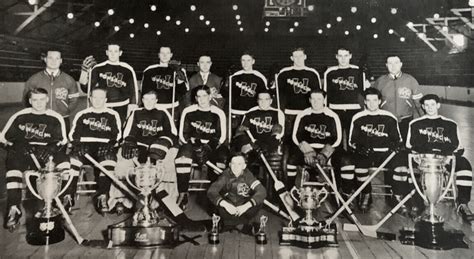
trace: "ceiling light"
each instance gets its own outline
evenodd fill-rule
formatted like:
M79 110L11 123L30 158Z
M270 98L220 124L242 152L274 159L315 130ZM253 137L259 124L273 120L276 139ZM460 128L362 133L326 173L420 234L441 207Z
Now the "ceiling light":
M211 32L215 32L216 29L213 27L211 28Z
M200 15L199 17L199 21L200 19L201 21L205 19L204 15Z
M264 28L264 31L267 32L269 31L269 28L265 27L267 28Z
M208 20L206 20L205 23L208 27L209 26L211 22Z
M294 24L295 27L298 27L299 26L299 22L295 21Z
M196 6L195 5L191 5L190 8L191 11L195 11L196 10Z
M308 11L310 12L314 11L315 6L313 5L308 5L307 8Z
M74 18L74 14L70 12L67 14L67 18L69 19L73 19Z
M158 36L161 35L161 31L159 30L157 30L156 33Z
M373 38L376 39L378 38L378 34L373 34Z
M149 28L149 24L148 23L144 23L144 28Z
M331 28L331 24L329 23L327 24L326 25L326 26L328 29Z
M437 13L436 12L433 16L434 19L439 19L440 15Z
M130 24L132 24L136 21L132 18L130 18L129 21Z
M338 16L336 19L337 22L341 22L342 21L342 17Z
M270 26L270 22L268 21L266 21L265 25L268 26Z
M120 27L118 26L114 26L114 29L116 32L120 30Z
M377 19L374 17L371 18L371 23L376 23Z
M165 18L166 21L170 21L171 19L171 18L168 14Z
M188 33L189 32L189 28L185 28L185 33Z
M400 41L403 42L405 42L405 37L400 37Z
M242 23L239 19L237 22L238 25L241 25Z
M393 29L389 29L388 32L389 34L393 34L394 32L394 30Z
M234 11L238 10L238 5L233 5L232 8Z
M132 38L136 37L135 36L134 33L130 33L129 37Z
M114 13L115 13L113 9L108 9L107 13L109 13L107 14L111 16L114 15Z
M357 11L357 7L353 6L355 7L351 7L351 11L352 13L356 13Z
M241 27L238 29L242 32L245 30L243 29L245 28Z
M156 5L151 5L150 8L151 12L152 10L153 12L157 10L157 9Z
M409 27L413 27L414 26L413 22L408 22L407 25Z
M181 21L180 20L176 20L176 22L175 22L178 27L181 23Z
M99 27L101 25L99 21L96 21L94 24L95 27Z
M349 31L346 30L344 33L345 35L349 35Z
M318 29L318 33L321 34L323 33L323 30L322 29Z
M237 14L235 17L236 20L240 20L241 17L239 17L241 16Z
M398 12L397 8L391 8L391 14L397 14L397 10Z
M290 28L289 31L291 33L295 32L294 31L294 28Z
M356 29L359 30L361 30L361 25L356 25Z

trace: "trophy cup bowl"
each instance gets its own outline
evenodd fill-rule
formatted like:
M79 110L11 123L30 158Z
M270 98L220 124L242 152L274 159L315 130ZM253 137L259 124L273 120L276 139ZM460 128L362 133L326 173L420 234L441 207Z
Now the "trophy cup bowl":
M306 182L298 189L295 190L299 196L299 198L296 197L293 192L290 193L294 200L298 202L298 206L305 210L306 216L299 222L305 224L309 226L315 225L315 224L319 223L312 215L313 210L318 209L323 201L327 198L328 194L327 190L322 183L314 182Z

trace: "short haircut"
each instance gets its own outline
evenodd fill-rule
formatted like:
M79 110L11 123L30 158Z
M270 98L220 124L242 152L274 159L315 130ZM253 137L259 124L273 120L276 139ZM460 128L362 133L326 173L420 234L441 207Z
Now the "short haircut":
M59 52L62 56L62 51L59 49L51 47L52 48L47 48L45 52L46 56L48 56L46 55L50 52Z
M164 46L160 46L159 50L160 52L162 48L166 48L170 49L171 54L172 52L172 48L171 47L167 45L162 45Z
M48 91L46 89L42 88L34 88L29 91L27 97L28 95L28 99L32 97L33 94L43 94L48 96Z
M229 157L229 162L231 162L234 157L242 157L244 159L245 163L247 163L247 159L245 154L241 152L237 151L233 152L232 152Z
M291 52L292 54L297 51L300 51L304 53L305 54L306 54L305 51L305 49L301 47L298 47L294 48Z
M363 94L364 98L364 99L369 95L377 95L378 99L382 100L382 95L380 91L378 89L370 87L371 88L366 89Z
M402 59L400 55L395 53L389 53L391 54L387 54L385 57L385 60L387 63L388 59L388 58L393 57L398 57L400 60L401 62Z
M244 51L241 56L242 57L245 55L247 55L251 57L253 59L255 59L254 55L250 52L248 51Z
M107 95L107 89L106 88L102 88L96 87L97 88L93 88L90 92L91 97L93 93L93 92L98 91L102 91L106 93Z
M311 90L308 94L309 99L310 98L312 94L322 94L324 98L325 98L327 94L324 90L320 89L315 89Z
M338 46L336 50L336 54L339 50L344 50L349 52L351 54L352 53L350 48L349 48L346 46Z
M193 91L192 93L194 97L197 97L197 92L201 90L206 92L206 93L210 95L211 93L209 86L205 85L200 85L191 90Z
M107 50L109 46L111 46L115 45L119 47L119 50L121 50L121 47L119 43L115 42L108 42L107 45Z
M158 96L158 95L156 91L154 90L150 90L148 91L143 93L142 96L142 97L146 95L155 95L156 99Z
M424 95L420 100L420 104L424 104L425 101L429 100L433 100L437 103L440 103L440 99L439 96L438 96L434 94L426 94L428 95Z
M199 62L200 58L205 57L209 57L211 60L212 62L212 59L210 55L206 53L207 54L203 54L199 56L198 60Z
M272 92L267 89L264 89L257 91L257 97L261 94L267 94L271 97L269 98L273 98Z

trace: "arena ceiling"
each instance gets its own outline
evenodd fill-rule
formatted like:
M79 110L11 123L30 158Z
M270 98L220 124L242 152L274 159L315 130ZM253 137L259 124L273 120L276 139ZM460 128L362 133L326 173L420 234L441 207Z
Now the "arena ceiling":
M381 39L393 37L399 38L412 37L417 35L405 25L409 22L427 24L426 18L430 18L437 14L441 17L453 17L452 8L469 8L468 0L73 0L0 0L1 30L3 34L27 38L39 39L61 43L118 40L127 40L131 39L147 41L161 37L174 39L188 37L191 41L193 36L220 35L224 34L231 37L276 35L289 37L293 35L337 37L376 37ZM267 1L284 5L288 5L306 2L306 6L311 6L305 17L264 17L264 7ZM467 25L461 19L449 22L450 30L461 30ZM426 33L435 30L432 26L427 26ZM469 37L472 33L470 28L465 35ZM472 21L472 13L468 13L467 18Z

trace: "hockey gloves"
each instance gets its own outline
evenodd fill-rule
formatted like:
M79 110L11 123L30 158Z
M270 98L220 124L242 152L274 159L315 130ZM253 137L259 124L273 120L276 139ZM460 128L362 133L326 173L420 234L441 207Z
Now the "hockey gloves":
M177 80L186 81L186 76L184 70L181 65L181 62L175 60L171 60L169 63L169 67L173 69L174 70L176 74L176 78Z
M94 67L97 63L94 57L92 55L87 57L83 60L82 66L81 66L83 71L87 72L90 69Z
M126 137L122 145L122 150L121 154L123 158L127 159L131 159L137 156L138 156L138 149L137 142L133 139Z
M81 157L88 153L89 152L89 148L87 144L86 143L82 143L78 141L76 141L71 144L73 144L72 148L72 152L73 154L78 156Z
M405 151L405 147L402 142L391 142L389 148L390 151L393 152L399 153L403 151Z
M301 143L300 141L299 147L304 156L304 158L305 164L306 164L313 167L317 162L317 154L314 150L306 141L302 141Z
M116 154L114 144L112 143L107 143L109 144L104 144L99 146L97 152L98 157L102 157L104 158L108 157L113 156Z
M369 156L374 152L372 148L362 145L357 145L355 149L355 152L360 155L368 157Z

